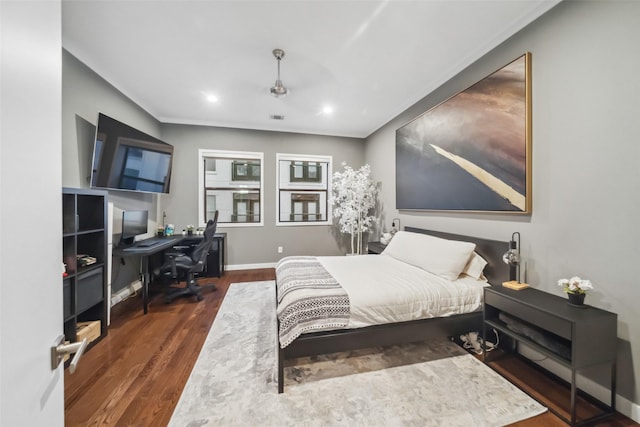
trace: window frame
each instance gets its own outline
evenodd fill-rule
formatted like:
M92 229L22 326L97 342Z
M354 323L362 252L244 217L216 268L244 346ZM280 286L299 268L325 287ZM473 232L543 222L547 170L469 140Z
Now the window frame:
M302 166L303 175L300 179L295 176L294 167L295 167L292 163L290 166L290 183L317 183L321 182L322 178L322 171L321 162L313 161L295 161L298 163L302 163L301 168ZM315 164L316 168L316 178L309 178L309 164Z
M256 222L218 222L218 228L228 227L232 228L245 227L264 227L264 152L258 152L240 151L205 149L198 149L198 221L200 228L206 225L205 217L206 197L206 186L205 188L206 173L204 165L204 159L210 157L221 159L259 161L260 166L259 193L259 215L260 221ZM237 192L237 188L228 188L232 193ZM239 181L238 189L243 187L242 181ZM216 174L220 173L216 166Z
M257 181L256 177L253 173L255 164L255 159L245 159L244 158L245 162L240 162L235 159L232 163L232 181ZM247 169L244 175L239 172L239 167L244 165ZM262 165L258 164L259 171L260 177L262 174Z
M327 226L332 225L332 205L330 201L332 184L332 169L333 157L329 155L312 155L304 154L276 153L276 208L275 212L276 226ZM326 217L324 221L281 221L280 215L281 203L281 191L288 191L294 193L304 192L305 190L312 192L322 192L326 191ZM298 180L289 183L293 185L290 189L281 187L281 161L326 164L326 171L327 177L326 188L320 189L311 187L308 189L304 189L304 183L316 185L322 182L322 176L317 180L302 181ZM286 175L290 177L290 168Z
M241 221L243 222L234 221L233 219L241 215L254 217L255 215L252 207L256 203L261 206L260 200L254 200L251 193L246 194L242 192L233 191L232 196L233 203L232 224L245 224L256 223L256 221ZM250 207L248 211L249 213L242 214L238 214L238 205L243 202L246 202Z
M310 214L308 211L309 206L311 203L315 203L319 209L320 205L320 199L319 194L296 193L292 193L293 198L291 200L291 207L290 218L297 215L301 215L308 218ZM295 203L302 203L303 208L303 212L300 214L295 213ZM289 222L301 222L292 220ZM317 222L316 220L312 222Z

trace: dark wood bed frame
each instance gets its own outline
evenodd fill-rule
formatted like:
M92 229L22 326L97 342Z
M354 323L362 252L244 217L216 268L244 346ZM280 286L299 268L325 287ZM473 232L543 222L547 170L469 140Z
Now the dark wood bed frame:
M289 359L372 347L396 345L427 340L436 337L456 336L462 333L475 330L480 331L482 327L482 311L440 318L433 318L406 322L378 325L355 329L347 329L303 334L282 350L277 339L278 355L277 367L278 371L278 393L284 393L284 362ZM496 285L509 280L509 266L502 262L502 256L508 249L508 242L503 242L410 227L405 227L405 231L420 233L453 240L461 240L476 243L476 253L481 255L488 263L483 271L490 283ZM279 320L277 326L279 332Z

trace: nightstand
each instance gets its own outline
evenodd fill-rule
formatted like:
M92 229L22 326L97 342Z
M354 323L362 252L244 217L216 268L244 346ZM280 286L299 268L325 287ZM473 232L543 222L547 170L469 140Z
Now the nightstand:
M576 373L582 369L594 366L607 364L611 366L610 377L611 393L609 406L590 396L604 412L597 416L588 420L580 420L579 424L593 421L611 415L615 410L617 338L617 314L586 305L582 307L569 306L567 299L531 288L518 291L498 286L484 288L484 306L483 337L487 339L487 331L496 330L512 339L516 347L518 343L523 343L571 370L571 382L570 419L564 419L573 426L577 424L576 415Z
M374 242L368 242L368 254L380 254L386 247L387 246L378 241Z

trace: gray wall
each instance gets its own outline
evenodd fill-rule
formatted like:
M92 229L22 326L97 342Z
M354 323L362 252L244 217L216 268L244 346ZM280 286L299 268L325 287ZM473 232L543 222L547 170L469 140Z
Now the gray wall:
M198 149L211 149L264 152L264 226L239 228L219 226L218 231L227 233L227 265L249 265L272 264L283 256L295 254L316 255L334 255L347 252L346 241L343 235L337 234L335 226L275 226L276 216L276 153L333 155L333 168L342 170L342 161L359 168L364 158L364 140L355 138L346 138L312 135L197 126L164 124L162 128L163 140L173 145L175 152L172 176L172 194L162 196L162 206L167 215L167 221L173 223L181 230L187 224L197 222L198 197ZM277 254L277 246L283 246L283 254Z
M62 126L63 130L63 183L69 187L88 188L91 169L91 161L98 114L100 112L158 138L160 137L160 123L144 110L63 48L62 54L63 72L62 76L63 106Z
M98 116L100 112L158 138L162 137L160 123L149 114L68 52L62 50L62 92L63 178L63 186L78 188L89 188L93 147ZM114 203L116 209L149 209L151 218L155 218L157 199L157 195L119 191L109 191L109 200Z
M136 104L65 50L62 51L62 185L66 187L81 188L89 188L94 139L99 111L155 137L160 137L160 123ZM145 209L150 211L150 218L156 219L158 195L120 191L109 191L109 201L114 203L114 216L116 220L112 231L118 239L121 228L120 214L122 210ZM123 266L117 259L113 266L112 288L114 293L139 277L139 263L137 259L132 259Z
M596 289L586 297L589 304L618 313L619 357L619 393L631 402L640 403L640 386L632 380L640 375L640 285L634 262L640 257L640 229L636 224L640 201L640 145L637 140L640 133L640 57L638 53L640 2L564 2L478 61L369 137L366 144L366 161L371 164L375 179L383 182L381 201L387 229L393 217L399 217L402 224L508 241L513 231L521 231L528 281L533 287L563 296L556 283L558 279L577 275L592 280ZM533 214L529 217L495 215L398 212L395 208L395 157L395 130L406 122L484 77L525 52L532 52L533 112ZM594 373L590 376L597 380L600 374Z

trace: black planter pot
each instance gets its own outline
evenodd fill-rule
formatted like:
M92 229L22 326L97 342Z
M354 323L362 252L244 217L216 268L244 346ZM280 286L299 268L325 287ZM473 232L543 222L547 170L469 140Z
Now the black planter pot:
M583 306L586 295L587 294L581 293L578 294L574 293L569 293L567 294L568 298L568 303L573 306Z

